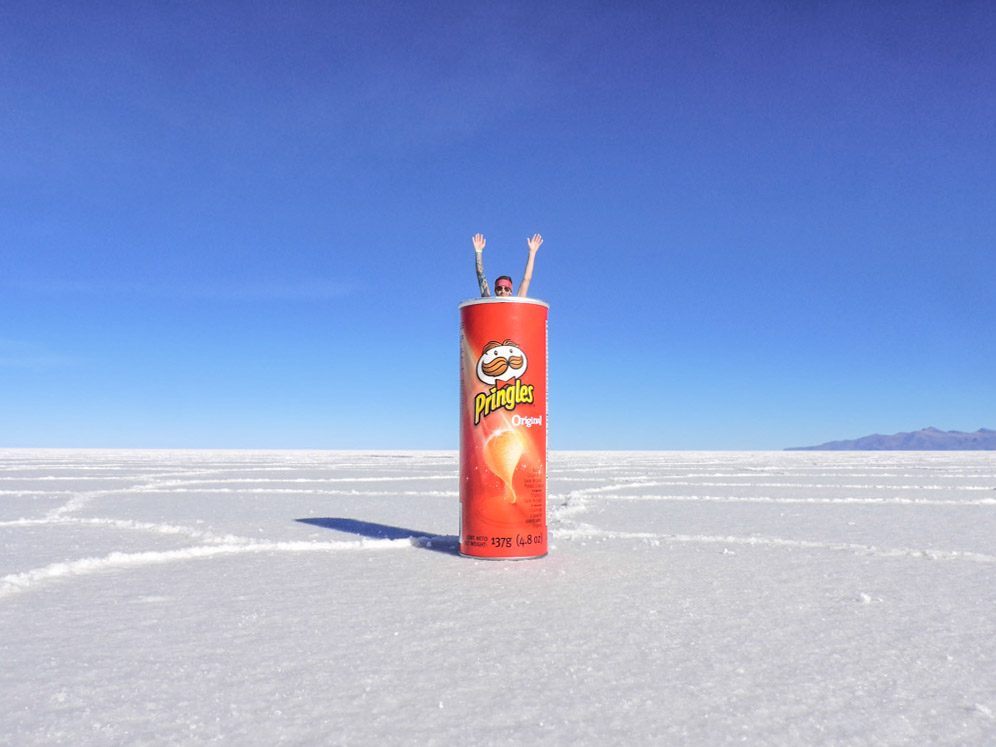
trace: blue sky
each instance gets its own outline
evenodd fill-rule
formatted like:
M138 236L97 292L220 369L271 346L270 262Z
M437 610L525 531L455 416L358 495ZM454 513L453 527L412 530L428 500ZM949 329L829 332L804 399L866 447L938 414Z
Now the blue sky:
M458 303L476 295L471 235L484 233L487 274L522 276L528 235L543 233L530 294L550 303L550 444L553 449L770 449L934 426L945 429L996 428L996 137L996 11L990 3L643 3L290 2L10 2L0 14L0 447L457 448Z

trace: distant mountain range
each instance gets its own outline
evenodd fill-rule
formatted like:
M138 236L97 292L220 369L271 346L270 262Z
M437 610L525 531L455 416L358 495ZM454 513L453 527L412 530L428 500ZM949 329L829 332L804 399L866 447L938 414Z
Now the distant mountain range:
M815 446L793 447L785 450L996 450L996 431L984 428L972 433L956 431L944 431L931 427L913 432L888 435L875 434L852 440L834 441Z

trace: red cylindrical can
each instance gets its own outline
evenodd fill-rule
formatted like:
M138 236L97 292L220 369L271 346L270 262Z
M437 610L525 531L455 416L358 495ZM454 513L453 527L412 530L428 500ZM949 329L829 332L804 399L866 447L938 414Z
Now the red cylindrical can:
M462 555L492 559L519 559L541 557L547 553L546 501L547 413L547 304L532 298L478 298L461 303L460 470L460 498L461 510L460 551Z

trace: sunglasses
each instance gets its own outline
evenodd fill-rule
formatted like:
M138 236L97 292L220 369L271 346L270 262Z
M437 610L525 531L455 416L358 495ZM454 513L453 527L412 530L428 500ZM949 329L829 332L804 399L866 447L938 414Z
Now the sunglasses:
M510 293L511 293L512 289L512 287L508 285L497 285L496 288L496 292L499 291L506 291Z

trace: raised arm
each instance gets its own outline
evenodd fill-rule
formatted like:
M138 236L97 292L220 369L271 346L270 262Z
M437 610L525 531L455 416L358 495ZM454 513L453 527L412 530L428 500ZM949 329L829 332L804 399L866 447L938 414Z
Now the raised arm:
M490 297L491 295L488 283L485 275L483 263L483 251L486 242L482 234L478 233L472 239L475 251L476 269L477 276L482 297Z
M527 263L523 278L520 284L517 296L524 298L527 294L533 271L535 254L543 241L539 234L534 234L532 238L527 240L528 251L529 250Z

